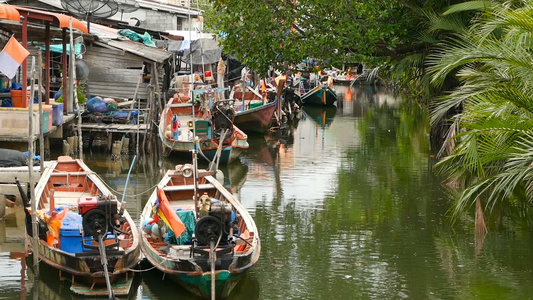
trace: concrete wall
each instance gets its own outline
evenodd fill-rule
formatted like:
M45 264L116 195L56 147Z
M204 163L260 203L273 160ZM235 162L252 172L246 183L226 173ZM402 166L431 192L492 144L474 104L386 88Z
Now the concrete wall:
M146 19L143 21L141 21L140 27L149 28L149 29L163 31L168 30L172 30L177 28L177 19L176 15L171 14L167 12L150 10L146 10Z

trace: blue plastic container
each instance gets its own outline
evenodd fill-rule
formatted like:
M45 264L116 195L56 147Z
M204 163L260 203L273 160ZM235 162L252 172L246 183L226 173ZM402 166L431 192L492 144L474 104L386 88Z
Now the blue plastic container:
M54 103L53 106L52 116L53 120L52 123L55 127L56 126L63 124L63 103Z
M79 229L78 225L73 224L68 226L63 225L60 230L60 241L59 245L61 250L70 253L75 253L82 252L90 249L82 247L82 236ZM85 236L86 244L92 244L92 237L88 236Z

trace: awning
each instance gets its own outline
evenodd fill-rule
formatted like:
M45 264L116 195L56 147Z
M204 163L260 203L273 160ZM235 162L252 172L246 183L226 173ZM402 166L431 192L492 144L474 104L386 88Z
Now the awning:
M14 21L20 21L20 14L18 10L13 6L6 4L0 4L0 19L4 19Z
M17 6L13 6L19 11L21 16L31 19L43 20L51 22L58 25L59 28L70 28L70 18L72 18L72 25L74 29L77 29L87 34L88 34L87 27L79 20L73 17L58 13L55 13L39 10L22 7Z

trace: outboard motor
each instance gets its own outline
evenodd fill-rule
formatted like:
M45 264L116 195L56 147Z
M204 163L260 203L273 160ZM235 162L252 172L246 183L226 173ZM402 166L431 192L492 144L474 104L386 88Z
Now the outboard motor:
M220 137L226 129L226 134L223 139L225 140L232 136L233 132L233 121L235 113L234 108L227 102L216 102L213 109L212 113L213 131L213 138L216 140L220 140Z

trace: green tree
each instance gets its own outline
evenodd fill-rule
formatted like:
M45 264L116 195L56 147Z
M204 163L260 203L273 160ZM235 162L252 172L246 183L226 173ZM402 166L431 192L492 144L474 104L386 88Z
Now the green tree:
M208 27L225 36L221 41L225 51L234 55L252 68L260 72L266 71L270 64L288 68L309 56L338 66L347 59L353 62L360 61L385 61L396 60L410 52L417 51L421 46L413 42L424 28L420 26L424 16L420 13L420 9L436 9L445 7L447 1L436 0L427 1L369 0L365 1L319 0L278 1L262 0L252 2L243 0L215 0L213 4L213 10L207 13L206 21Z
M479 12L468 30L459 32L438 47L430 59L433 82L438 85L443 84L448 77L455 76L461 81L460 86L439 100L432 109L432 123L449 117L450 111L454 112L452 117L448 143L449 155L440 161L436 167L451 180L467 187L456 202L453 211L456 217L471 207L478 197L489 211L499 205L511 202L530 203L533 199L533 124L533 54L532 50L533 18L533 0L501 2L495 1L473 1L452 6L445 14L475 10Z

